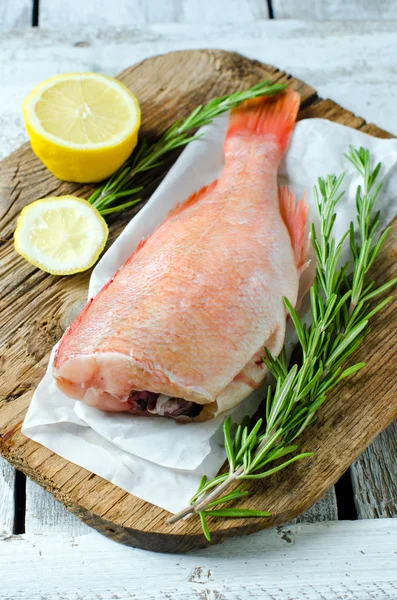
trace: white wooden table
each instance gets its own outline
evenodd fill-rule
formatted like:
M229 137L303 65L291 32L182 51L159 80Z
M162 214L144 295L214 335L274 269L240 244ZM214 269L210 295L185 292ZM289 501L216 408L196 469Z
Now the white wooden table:
M118 545L91 531L38 486L14 470L0 458L0 599L52 600L113 599L225 600L254 598L278 600L397 599L397 519L397 472L396 463L397 425L391 425L353 465L341 482L296 523L185 556L156 555ZM178 49L212 47L235 50L288 71L312 85L322 97L330 97L352 111L397 135L397 20L397 0L333 0L326 1L291 0L0 0L0 156L5 156L26 140L20 109L24 96L41 80L60 72L88 70L116 74L121 69L150 55Z

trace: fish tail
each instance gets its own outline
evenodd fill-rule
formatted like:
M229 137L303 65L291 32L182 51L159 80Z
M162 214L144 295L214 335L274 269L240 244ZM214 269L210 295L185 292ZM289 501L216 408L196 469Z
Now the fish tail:
M300 95L289 87L284 92L272 97L262 97L246 101L231 111L229 121L229 125L226 136L226 140L232 136L246 132L250 132L265 136L275 136L277 142L282 152L286 151L299 108L300 100Z
M299 202L296 202L296 195L286 186L279 187L279 201L280 213L290 235L291 243L295 256L296 264L297 268L300 272L306 269L309 249L309 241L306 232L306 223L308 210L308 206L305 201L304 195Z

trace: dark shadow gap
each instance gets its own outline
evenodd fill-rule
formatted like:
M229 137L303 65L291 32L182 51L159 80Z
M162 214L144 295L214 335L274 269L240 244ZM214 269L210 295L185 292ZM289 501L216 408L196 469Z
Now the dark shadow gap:
M33 0L32 17L32 26L34 27L38 27L39 25L39 0Z
M21 471L16 471L15 476L14 501L15 512L14 519L13 534L21 534L25 533L25 521L26 499L26 477Z
M350 471L349 468L341 477L335 485L335 490L337 502L338 516L339 520L357 520L357 513L354 501L354 495Z
M269 19L274 19L274 14L272 4L272 0L267 0L268 11L269 15Z

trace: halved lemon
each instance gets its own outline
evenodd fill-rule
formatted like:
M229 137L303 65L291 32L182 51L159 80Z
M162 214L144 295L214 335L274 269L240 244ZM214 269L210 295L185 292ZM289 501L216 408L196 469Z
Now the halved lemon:
M14 245L16 251L32 264L49 273L57 275L64 275L71 274L86 270L96 262L105 245L108 235L108 228L106 222L96 209L88 201L72 196L63 196L40 199L26 206L19 215L14 236Z
M127 159L136 145L141 116L139 104L135 96L119 80L96 73L73 73L55 76L39 84L24 101L23 110L25 124L33 151L54 175L60 179L84 183L103 180L114 173Z

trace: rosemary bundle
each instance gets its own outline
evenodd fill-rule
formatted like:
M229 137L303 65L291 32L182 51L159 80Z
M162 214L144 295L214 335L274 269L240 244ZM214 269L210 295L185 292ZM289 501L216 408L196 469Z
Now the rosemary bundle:
M205 538L211 539L206 517L269 517L269 512L233 508L230 504L250 494L250 489L243 489L241 482L265 478L295 462L313 456L310 452L298 453L297 438L313 420L317 411L325 401L329 392L342 380L363 368L365 364L360 362L346 368L342 366L361 343L368 331L368 321L390 301L390 296L373 307L371 301L397 283L397 278L377 288L367 274L387 238L390 228L386 229L376 241L381 216L373 208L381 188L378 178L381 164L372 169L369 150L350 148L345 157L351 162L362 178L362 185L357 187L356 206L358 229L356 234L353 223L337 243L332 235L336 216L336 206L343 194L341 190L343 175L320 178L314 192L314 196L320 223L319 235L313 225L311 230L312 242L316 258L316 275L310 291L311 325L306 326L285 297L285 305L295 328L302 357L302 364L288 364L286 349L276 358L266 350L263 360L276 382L274 387L268 386L264 418L252 423L248 417L234 429L230 417L226 419L223 426L225 448L230 470L209 480L204 476L198 490L187 507L167 520L171 524L191 514L199 515ZM348 238L353 275L349 278L347 274L348 264L340 265L342 249Z
M87 200L104 216L114 213L120 212L135 205L141 201L139 194L152 179L152 171L161 165L166 155L173 151L186 145L192 141L199 139L201 135L195 135L196 130L211 123L217 116L232 109L244 101L262 96L271 96L277 94L286 88L286 84L272 84L268 81L264 81L245 91L235 93L212 99L207 105L195 108L189 116L174 123L156 142L149 144L146 139L142 140L130 158L107 182L97 188ZM135 185L138 175L142 178L139 186ZM130 198L126 203L121 200L126 197Z

